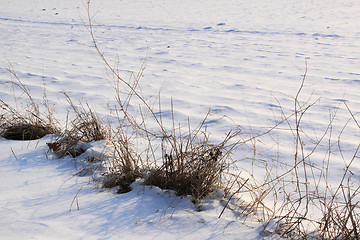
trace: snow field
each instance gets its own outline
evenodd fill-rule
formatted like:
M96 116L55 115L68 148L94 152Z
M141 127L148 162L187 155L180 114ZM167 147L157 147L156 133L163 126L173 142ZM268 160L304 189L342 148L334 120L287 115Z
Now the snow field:
M360 6L357 1L249 1L140 1L92 1L92 11L97 13L94 19L94 32L100 47L113 65L118 64L120 72L126 80L132 71L137 71L145 59L146 67L141 83L142 90L147 98L154 101L160 90L165 120L171 121L170 106L171 98L174 104L176 120L186 124L189 116L193 125L198 124L210 108L212 113L207 126L214 142L221 140L226 132L240 125L245 133L258 134L281 120L281 109L288 115L294 111L293 99L299 88L307 60L307 75L304 88L300 95L300 101L321 99L308 112L302 120L304 131L316 141L327 128L330 117L336 113L330 142L334 146L330 166L330 182L336 184L343 174L344 162L336 146L337 138L351 116L340 100L344 99L357 119L360 110L359 95L360 73L358 69L360 62L359 30ZM76 239L87 237L94 239L117 237L124 230L124 238L131 235L141 237L145 231L151 236L166 239L170 236L177 238L184 237L185 228L176 227L189 217L192 224L199 217L181 210L177 220L165 217L160 221L154 221L158 214L137 212L132 219L125 222L121 215L128 216L138 208L148 208L150 204L140 204L121 212L112 203L123 205L128 201L139 201L149 195L137 196L134 191L125 196L127 200L103 192L97 194L86 185L79 196L80 211L67 212L70 203L78 190L87 180L71 177L71 166L63 173L57 169L61 162L48 166L48 159L44 158L42 144L30 151L26 143L10 143L2 139L2 168L3 178L2 191L7 193L2 202L8 204L3 210L12 228L2 227L9 239L21 237L19 229L29 223L26 232L35 238ZM28 1L17 0L0 2L0 42L2 47L0 53L0 80L9 81L9 75L5 68L11 64L22 81L29 87L34 98L42 100L44 83L49 100L55 104L57 116L61 121L66 118L68 105L61 92L66 92L76 101L88 102L102 117L109 114L108 106L114 106L114 93L104 65L91 45L90 36L80 19L86 20L85 11L81 1ZM251 156L251 151L245 145L233 155L241 171L249 171L261 179L264 175L264 164L280 166L294 163L294 138L290 131L276 130L256 143L260 161L254 165ZM213 225L199 224L188 237L198 236L205 239L218 239L223 228L228 237L235 239L250 230L223 227L233 223L230 216L227 221L219 220L219 226L206 235ZM359 128L351 119L341 137L342 154L347 162L351 159L359 143ZM329 146L325 140L312 159L318 166L322 166ZM33 198L40 202L34 206L50 213L36 215L28 206L20 216L21 207ZM8 102L13 101L12 89L7 85L1 84L0 97ZM10 145L17 154L24 152L24 159L33 159L9 164L7 160L14 161L14 156L9 150ZM18 171L24 176L21 167L28 168L29 191L24 179L11 178ZM71 179L69 189L65 194L57 189L67 178ZM158 208L169 206L167 200L154 199L160 202ZM148 223L133 224L144 217L152 219ZM35 171L39 166L45 175L39 179ZM352 164L353 172L357 172L360 166L357 160ZM204 221L214 223L217 215L211 209L210 213L214 219ZM61 195L61 204L51 203ZM7 187L10 178L15 188ZM28 191L30 195L15 200ZM108 204L103 207L104 199L110 199ZM41 180L52 178L51 184ZM358 183L358 177L356 173L352 178ZM258 237L256 228L251 236ZM311 152L311 140L306 145ZM114 216L105 213L115 210ZM37 158L41 159L41 166L37 165ZM70 224L72 217L76 223Z

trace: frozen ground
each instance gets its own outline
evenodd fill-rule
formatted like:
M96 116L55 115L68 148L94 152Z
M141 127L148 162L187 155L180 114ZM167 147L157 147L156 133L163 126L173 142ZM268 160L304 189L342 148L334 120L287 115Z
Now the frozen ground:
M339 107L333 127L335 137L351 116L340 100L344 99L357 118L360 111L360 42L360 2L355 0L303 1L199 0L148 1L144 0L97 0L92 2L92 13L98 12L94 19L94 31L100 46L113 65L118 60L120 73L126 78L146 60L146 68L142 82L142 89L145 95L150 97L161 91L163 109L170 109L169 100L173 98L177 120L184 122L189 116L194 123L198 123L210 107L213 114L208 126L216 141L235 125L222 115L230 116L235 123L256 132L280 119L279 102L285 112L290 113L294 107L291 97L296 94L305 70L305 58L309 67L301 100L322 98L305 122L316 138L327 126L330 116ZM254 239L261 238L259 229L247 227L235 216L228 212L220 221L217 217L222 207L216 200L209 200L208 211L197 213L187 198L181 200L155 188L149 190L140 187L122 196L93 189L86 178L73 177L75 170L70 160L60 161L46 158L46 139L28 143L16 142L0 139L0 172L0 233L3 239L135 239ZM91 45L91 39L81 19L86 20L86 12L81 1L1 0L0 5L0 81L11 79L6 69L11 64L22 81L29 87L34 98L42 99L44 83L48 97L56 106L58 118L65 119L68 106L62 92L68 92L73 99L87 102L103 115L108 115L107 105L114 104L114 92L109 83L104 65ZM349 159L360 142L359 130L355 124L349 124L342 136L344 159ZM285 155L281 161L286 162L286 158L293 155L293 150L287 142L293 139L285 132L276 136ZM1 84L0 98L8 102L14 101L10 86ZM335 176L340 176L343 165L342 159L335 159L331 166ZM252 165L242 155L238 155L242 169L249 169ZM69 209L78 190L79 211L74 203L70 213ZM358 161L354 165L357 171L360 167ZM272 148L268 144L264 149Z

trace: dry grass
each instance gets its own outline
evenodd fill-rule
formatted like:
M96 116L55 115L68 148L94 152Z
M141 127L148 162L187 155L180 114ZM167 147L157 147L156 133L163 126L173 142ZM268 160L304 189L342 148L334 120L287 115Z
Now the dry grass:
M2 84L10 84L13 89L21 90L19 95L25 95L25 99L22 99L14 93L15 107L12 107L11 105L0 99L0 135L6 139L17 140L33 140L41 138L48 134L52 134L58 132L58 123L53 116L54 111L51 107L47 98L45 91L44 90L43 102L39 103L34 100L29 89L19 78L14 70L11 67L7 69L11 77L11 81L5 82Z
M329 173L336 146L341 157L341 135L348 122L341 131L337 141L333 143L333 123L337 113L330 116L328 125L323 132L314 139L305 131L304 119L310 109L314 107L318 100L301 102L300 98L306 76L306 70L300 87L294 98L294 112L286 116L281 108L282 119L279 123L265 132L243 140L243 143L248 143L249 148L253 154L252 160L254 168L259 167L263 169L264 175L260 176L256 175L249 169L245 175L251 179L243 186L243 179L237 183L242 189L238 195L237 208L244 216L255 218L263 223L263 231L269 234L277 234L292 239L359 239L359 218L360 214L358 205L360 199L358 181L353 176L352 167L354 160L358 158L359 144L351 159L342 159L345 164L343 174L335 187ZM281 153L277 153L277 159L266 158L267 153L261 154L256 143L273 146L279 144L270 134L276 131L291 133L293 137L294 153L292 163L285 159L285 163L281 161ZM353 122L360 128L355 116L344 102ZM312 159L317 159L320 153L325 154L323 162L320 164ZM247 195L247 201L241 200Z
M306 238L310 236L317 238L358 238L358 202L353 200L358 194L358 189L344 188L341 183L333 195L329 194L333 189L327 182L326 168L329 162L319 167L312 162L311 157L317 152L319 147L331 132L333 116L330 120L328 127L317 141L311 141L313 147L305 146L305 141L308 137L302 126L303 120L309 109L319 102L318 100L301 102L300 96L304 87L307 67L301 84L294 98L294 108L292 113L287 116L281 108L281 121L264 132L244 139L237 133L229 135L219 144L214 144L210 141L202 122L197 128L193 129L189 125L183 129L175 122L173 106L171 104L172 124L168 125L163 123L160 95L159 96L159 107L155 108L142 94L139 85L144 66L127 81L120 77L119 73L107 60L97 44L92 27L92 17L90 13L90 1L87 6L88 15L88 23L87 28L91 35L95 49L112 75L117 96L118 107L115 112L121 126L119 131L113 135L117 136L115 143L116 155L113 159L113 168L111 172L105 179L104 186L109 187L120 185L120 192L131 190L127 187L139 176L145 176L145 183L158 186L162 188L175 190L179 195L191 195L195 201L205 198L216 189L226 187L229 197L226 207L238 197L237 205L240 212L247 217L252 216L264 223L263 230L269 234L279 234L285 237L294 238ZM282 162L275 159L266 159L266 154L260 155L262 159L256 159L259 155L256 143L262 143L262 137L268 136L272 139L271 133L277 131L284 131L284 125L286 130L291 132L294 138L294 160L292 164ZM249 147L254 154L253 159L254 167L260 163L265 173L262 179L249 171L245 178L240 176L242 172L233 174L232 180L224 180L224 175L229 173L229 169L235 167L230 164L229 157L233 149L240 145L250 143ZM145 139L147 144L146 156L138 152L136 141L139 137ZM323 217L314 218L311 213L315 210L319 210ZM241 200L243 195L248 195L250 200L246 201ZM228 142L235 137L240 137L241 141ZM129 128L134 134L125 134ZM134 112L134 105L138 106L138 112ZM154 129L148 129L149 125L158 127ZM343 177L348 179L347 170ZM338 194L343 191L343 198Z
M50 133L53 133L52 129L50 129L41 125L32 124L26 123L21 123L15 124L17 123L11 123L7 128L6 126L2 134L2 135L5 139L14 140L34 140L39 139Z
M111 144L113 153L106 165L107 169L102 178L101 187L106 188L118 187L118 193L124 193L131 190L130 185L139 177L144 179L145 184L154 185L164 189L171 189L181 196L191 196L196 203L218 189L224 189L228 196L224 209L230 205L245 217L252 217L263 223L263 231L269 234L275 234L294 239L360 239L359 187L353 177L352 167L354 162L358 158L359 144L350 160L343 158L345 164L342 178L336 186L330 184L329 169L333 147L331 143L333 124L336 114L330 116L328 125L316 140L310 138L303 126L305 116L319 101L300 101L306 77L307 66L300 86L293 99L294 105L291 113L286 115L280 104L281 121L260 134L243 137L242 132L229 132L220 143L215 143L210 140L205 124L208 115L194 128L188 123L184 128L177 123L174 116L174 107L172 103L170 125L163 122L160 95L158 106L146 100L139 86L144 68L144 63L137 74L132 74L128 81L121 78L118 71L108 61L98 46L93 32L89 1L87 6L88 16L88 27L95 49L111 74L116 95L117 106L110 111L117 119L116 127L105 127L94 111L87 105L75 106L70 98L66 95L75 117L55 141L48 144L49 148L60 157L68 155L75 157L86 151L85 143L107 139ZM33 99L29 91L12 70L8 70L15 79L12 83L23 91L29 100L24 111L20 112L0 100L2 112L1 117L1 132L4 137L23 140L41 137L45 134L57 132L47 99L43 98L47 114L42 114L39 106ZM271 145L278 144L270 134L277 131L291 132L294 148L292 162L267 157L268 153L260 154L257 143L265 144L264 137L272 140ZM230 156L239 145L247 145L252 153L253 168L261 167L265 176L258 176L248 169L236 172L229 170L235 168ZM327 156L321 165L315 164L312 159L326 142L328 142ZM344 102L353 122L360 128L355 116ZM341 153L340 135L337 149ZM248 197L247 201L243 200L244 195ZM228 180L225 176L232 176Z
M133 143L133 136L130 134L128 134L124 126L120 125L115 129L113 131L112 137L110 141L113 150L113 154L110 158L110 163L108 163L108 171L105 175L102 181L102 187L109 188L118 187L117 193L125 193L131 190L130 186L137 178L142 176L140 169L141 165L140 161L141 157L137 152Z
M102 140L109 139L110 135L110 131L109 128L105 127L99 118L93 110L87 104L86 107L80 103L79 106L74 105L70 97L66 93L65 95L71 108L76 117L69 123L71 124L66 124L66 127L55 140L55 141L51 143L47 143L49 149L55 153L60 157L63 157L67 155L71 155L72 157L76 157L82 154L87 150L86 143Z
M173 104L171 105L172 119L170 126L163 122L160 95L158 99L159 103L157 107L143 96L139 83L145 68L143 63L137 74L131 74L130 79L126 81L106 58L97 43L92 26L93 17L90 12L90 0L86 6L88 17L88 24L84 24L90 33L94 47L112 76L113 85L116 95L117 107L113 111L118 121L119 125L112 135L112 141L115 151L112 161L109 176L105 178L104 186L120 185L120 189L125 189L137 177L145 174L145 183L158 186L162 188L175 190L179 195L190 195L196 200L202 199L212 192L219 188L222 183L223 174L228 171L228 162L231 151L235 148L236 143L229 143L236 134L229 133L222 142L215 144L211 142L204 126L206 118L195 128L191 128L189 123L182 132L182 128L178 127L174 115ZM147 148L139 152L138 146L141 141ZM152 129L147 128L151 125Z
M206 143L203 143L190 150L186 151L182 149L172 150L168 153L164 153L163 160L163 164L158 168L152 169L145 183L149 185L157 186L163 189L170 189L175 191L178 195L185 196L190 195L196 200L202 199L214 191L221 187L221 173L226 168L221 158L222 153L219 147L210 145Z
M162 155L161 158L161 165L151 168L145 182L146 184L158 186L163 189L170 189L175 191L178 195L185 196L190 195L195 202L204 198L213 192L223 187L223 183L222 179L224 174L228 172L229 164L229 158L234 145L229 142L236 134L227 134L224 140L217 144L211 143L206 132L202 130L204 121L194 130L189 130L187 134L182 134L179 130L178 134L174 129L168 136L163 136L161 146Z

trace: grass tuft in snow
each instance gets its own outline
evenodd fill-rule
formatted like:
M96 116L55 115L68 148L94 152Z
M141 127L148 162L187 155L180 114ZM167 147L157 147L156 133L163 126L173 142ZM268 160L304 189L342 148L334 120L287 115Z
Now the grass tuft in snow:
M108 171L103 179L102 187L109 188L118 187L117 193L125 193L131 190L130 186L137 178L142 176L140 169L142 167L141 156L137 152L133 143L135 141L133 136L127 132L125 127L120 122L120 126L113 130L112 136L110 140L111 146L113 150L113 154L110 158L110 162L108 167Z
M53 115L54 111L49 104L45 91L44 90L43 102L39 103L34 100L29 89L20 79L15 72L12 67L7 69L11 77L11 81L1 83L4 84L10 84L13 90L15 105L14 107L0 99L0 135L6 139L17 140L33 140L41 138L48 134L52 134L58 132L58 121L54 119ZM25 99L19 98L23 95L27 96ZM17 91L20 91L19 96L15 95Z
M63 157L67 155L71 155L72 157L76 157L80 155L86 151L86 143L108 139L110 135L110 130L104 126L99 118L89 105L86 105L86 107L80 103L80 106L75 106L70 97L65 93L69 104L75 115L75 118L70 122L70 126L66 125L66 129L56 138L54 142L47 144L50 150L57 154L59 157Z
M235 135L230 133L226 135L225 139L221 142L217 144L212 144L207 133L203 129L204 120L194 131L189 129L188 133L183 135L180 131L173 130L171 134L163 137L161 145L162 152L161 163L160 165L151 169L149 174L146 179L145 183L149 185L154 185L164 189L173 189L177 194L182 196L191 195L195 202L204 198L213 192L221 188L223 183L222 179L225 172L228 172L229 164L228 158L232 149L229 142Z
M13 124L9 124L9 126L4 128L2 135L5 139L14 140L34 140L39 139L52 132L50 128L50 132L48 128L47 128L41 125L39 125L24 123L23 124L19 123L18 124L12 123Z

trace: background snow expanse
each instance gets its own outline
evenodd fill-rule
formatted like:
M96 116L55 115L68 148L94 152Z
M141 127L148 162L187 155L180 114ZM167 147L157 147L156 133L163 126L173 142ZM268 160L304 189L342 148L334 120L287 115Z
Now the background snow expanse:
M260 132L266 127L273 126L279 118L280 104L284 112L291 113L294 104L291 96L295 96L300 85L307 61L308 71L301 99L322 99L310 111L304 122L305 127L313 133L314 138L319 137L328 124L330 115L338 114L333 125L335 137L351 117L341 100L345 100L355 116L359 119L360 103L360 2L356 0L257 0L170 0L93 0L91 7L93 13L98 12L93 20L95 37L107 58L114 63L118 60L119 71L125 79L145 61L146 67L141 83L143 93L150 98L161 91L164 112L171 108L169 103L173 98L176 120L186 123L188 116L194 124L199 123L210 108L212 113L207 125L214 141L221 140L225 133L234 128L234 122L250 132ZM23 142L0 139L0 239L257 239L264 238L258 225L247 220L244 224L240 216L227 210L222 218L218 218L223 206L217 199L207 199L204 204L205 211L197 212L190 198L178 198L171 192L133 184L134 191L121 195L95 189L88 177L73 176L77 171L71 158L57 160L47 153L46 142L51 141L51 135L37 141ZM89 103L103 117L109 113L108 107L114 104L114 92L108 79L105 67L91 44L91 38L82 21L86 21L86 11L81 1L0 0L0 81L10 80L7 68L11 65L25 85L29 87L34 99L42 100L44 84L49 100L55 104L58 119L66 119L68 105L62 93L67 92L75 102L79 100ZM290 133L279 133L274 137L279 143L278 149L265 144L258 147L269 158L281 152L280 161L285 162L294 157L293 138ZM342 147L344 159L350 159L360 141L359 128L351 122L342 134ZM330 166L331 180L337 182L342 175L344 164L342 158L335 156ZM241 149L233 155L240 169L248 170L254 166ZM7 102L13 102L11 86L0 84L0 98ZM354 179L359 180L360 163L358 157L353 165ZM252 172L261 175L261 169ZM318 163L324 158L320 155Z

